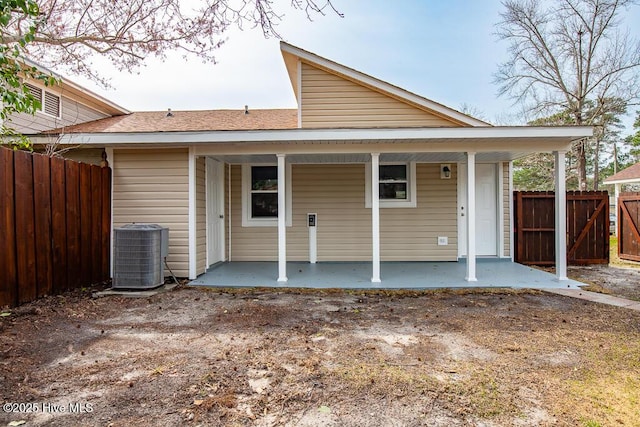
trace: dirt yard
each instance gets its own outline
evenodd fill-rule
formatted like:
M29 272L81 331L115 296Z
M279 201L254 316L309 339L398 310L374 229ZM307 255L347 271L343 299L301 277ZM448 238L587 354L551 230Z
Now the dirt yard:
M89 292L47 298L0 315L0 425L13 425L92 426L218 426L612 426L640 426L640 313L535 291L451 291L403 292L281 291L269 290L223 292L182 287L153 297L138 299L118 297L92 298ZM628 274L625 286L638 295L638 272L616 270L615 274ZM585 270L593 282L611 276L611 271L597 276Z

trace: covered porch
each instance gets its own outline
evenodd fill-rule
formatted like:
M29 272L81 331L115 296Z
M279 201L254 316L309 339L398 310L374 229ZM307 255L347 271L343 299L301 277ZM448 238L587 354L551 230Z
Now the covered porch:
M313 264L302 262L288 262L288 282L278 282L278 262L228 262L219 264L189 283L192 286L201 286L217 288L236 287L310 288L317 289L339 288L348 289L420 289L476 287L491 288L531 288L535 289L554 288L576 288L583 284L570 279L559 281L553 274L512 262L508 259L478 258L476 264L478 280L471 284L465 278L467 264L465 259L455 262L382 262L380 266L382 280L378 283L371 283L371 262L326 262Z
M512 263L504 241L512 244L510 220L511 161L529 152L554 152L556 162L556 248L565 248L565 191L564 156L572 141L590 133L588 128L490 128L365 129L296 130L284 133L272 132L267 142L250 133L239 143L203 141L190 147L190 225L198 234L196 213L197 163L203 159L220 165L218 173L206 171L206 177L227 174L226 182L216 192L225 196L218 205L225 207L219 212L207 208L207 236L225 236L214 244L207 238L207 247L221 247L220 256L207 256L206 265L227 262L201 277L223 277L227 285L238 285L276 282L283 286L375 287L384 280L384 288L428 287L424 279L435 286L531 286L530 280L512 281L524 272ZM406 163L406 182L434 183L453 177L448 191L454 204L446 207L446 216L438 224L430 212L420 213L418 230L428 224L439 226L444 220L449 226L449 244L444 233L428 237L432 252L417 259L393 259L381 252L382 244L393 240L401 251L404 240L382 236L392 223L384 220L381 210L385 201L378 193L383 184L380 173L382 165ZM316 251L316 212L326 207L326 200L309 197L316 204L305 209L294 206L291 215L292 185L299 194L331 194L327 191L316 191L317 186L309 179L300 179L300 172L309 165L360 165L365 177L356 198L366 203L366 208L352 224L360 229L366 253L359 252L357 257L341 256L318 258ZM498 171L509 169L509 177L497 172L496 180L489 185L493 190L489 204L498 209L491 223L494 251L488 254L477 250L484 238L477 236L487 227L477 225L476 200L485 200L485 194L476 195L477 168L484 164L495 164ZM251 169L269 165L272 175L267 182L277 182L277 188L257 189L269 194L275 216L267 220L251 218L251 208L245 207L252 198ZM565 250L559 249L555 282L567 282ZM195 279L200 273L194 254L198 253L196 239L190 239L190 278ZM252 251L239 257L239 234L244 245L253 244ZM414 163L425 165L416 179L408 166ZM407 201L416 201L407 185L403 193ZM493 256L497 264L486 264L482 255ZM342 206L334 203L331 207L337 219ZM325 227L327 216L320 214L317 221ZM365 261L342 265L333 261ZM223 220L215 228L209 225L218 218ZM325 175L316 175L316 182L322 182ZM438 280L437 271L445 271L443 278ZM340 276L349 271L351 278ZM212 183L207 177L207 188Z

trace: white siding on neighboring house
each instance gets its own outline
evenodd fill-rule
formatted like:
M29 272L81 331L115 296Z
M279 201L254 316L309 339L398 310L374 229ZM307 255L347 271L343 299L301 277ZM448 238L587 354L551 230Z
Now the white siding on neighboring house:
M307 64L302 63L301 117L303 128L378 127L450 127L459 125L408 103L395 99L388 95Z
M205 157L196 158L196 273L201 274L205 272L207 266L206 263L206 181L206 174Z
M189 207L188 196L188 149L164 149L142 150L114 149L113 172L113 222L115 227L134 222L158 224L169 228L169 249L168 264L177 277L188 277L188 211Z
M54 129L108 117L109 115L101 112L79 102L66 97L62 95L61 117L57 118L46 114L40 111L33 115L23 113L15 114L10 118L9 123L18 131L22 133L29 134L37 133L46 130Z
M309 165L293 164L292 169L293 227L287 227L287 259L293 261L308 261L308 231L306 220L306 213L317 213L317 249L318 261L371 261L371 209L365 207L365 164L331 164ZM428 260L453 261L457 260L457 231L456 214L457 204L455 166L452 179L440 180L439 164L417 164L417 180L418 204L416 208L391 208L381 209L381 257L383 261L423 261ZM232 261L273 261L277 259L277 227L241 227L240 166L232 166ZM448 236L449 246L437 246L437 236Z

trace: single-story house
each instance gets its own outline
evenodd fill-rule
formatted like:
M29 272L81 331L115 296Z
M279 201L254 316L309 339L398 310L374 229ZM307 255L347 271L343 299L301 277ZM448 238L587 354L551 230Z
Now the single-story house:
M619 195L621 191L622 185L627 185L640 184L640 163L636 163L636 164L624 169L605 179L602 183L609 185L615 185L615 194L616 200Z
M44 138L57 138L61 145L79 147L95 159L105 157L113 171L112 214L113 228L132 222L156 223L170 228L168 264L176 275L193 279L220 262L267 261L278 262L276 282L287 282L287 262L357 261L370 263L372 283L382 282L381 261L466 261L465 280L475 282L477 257L513 258L512 160L532 152L554 152L556 161L556 215L557 279L566 280L565 159L573 141L592 136L591 127L496 127L463 113L282 41L281 52L297 103L297 109L130 112L104 101L109 116L73 125L66 124Z
M603 182L603 184L610 185L614 185L615 190L614 193L614 206L616 229L616 236L618 232L618 226L620 218L618 218L618 201L623 185L640 185L640 163L635 164L622 170L607 178Z

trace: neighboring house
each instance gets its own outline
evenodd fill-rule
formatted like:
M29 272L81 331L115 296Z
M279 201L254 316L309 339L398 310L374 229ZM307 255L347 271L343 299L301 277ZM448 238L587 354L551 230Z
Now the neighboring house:
M12 115L6 123L20 133L29 135L54 129L63 131L66 127L101 119L130 113L131 112L77 84L32 61L27 60L27 65L35 67L45 74L51 75L57 79L57 84L50 86L45 86L42 81L30 79L25 82L27 87L35 98L40 100L41 107L35 114L19 113ZM102 160L102 149L88 148L70 151L67 156L75 160L97 164ZM56 143L56 135L44 139L40 139L40 143Z
M380 261L456 261L467 257L466 280L476 281L476 257L513 258L511 161L531 152L555 152L557 165L557 247L565 248L564 155L573 141L591 136L591 127L495 127L445 106L283 42L280 49L299 107L292 110L243 110L140 112L105 118L59 130L61 144L104 149L113 172L113 227L133 222L155 223L170 227L169 265L178 276L195 278L216 263L226 261L278 261L278 282L287 281L287 261L371 261L372 282L380 282ZM563 248L559 252L557 278L566 280L566 261ZM308 214L315 214L316 236L310 239Z
M640 163L637 163L607 178L603 182L603 184L610 185L614 185L615 190L614 193L614 200L615 224L619 224L618 211L618 199L623 185L640 185ZM617 236L617 225L614 230Z

